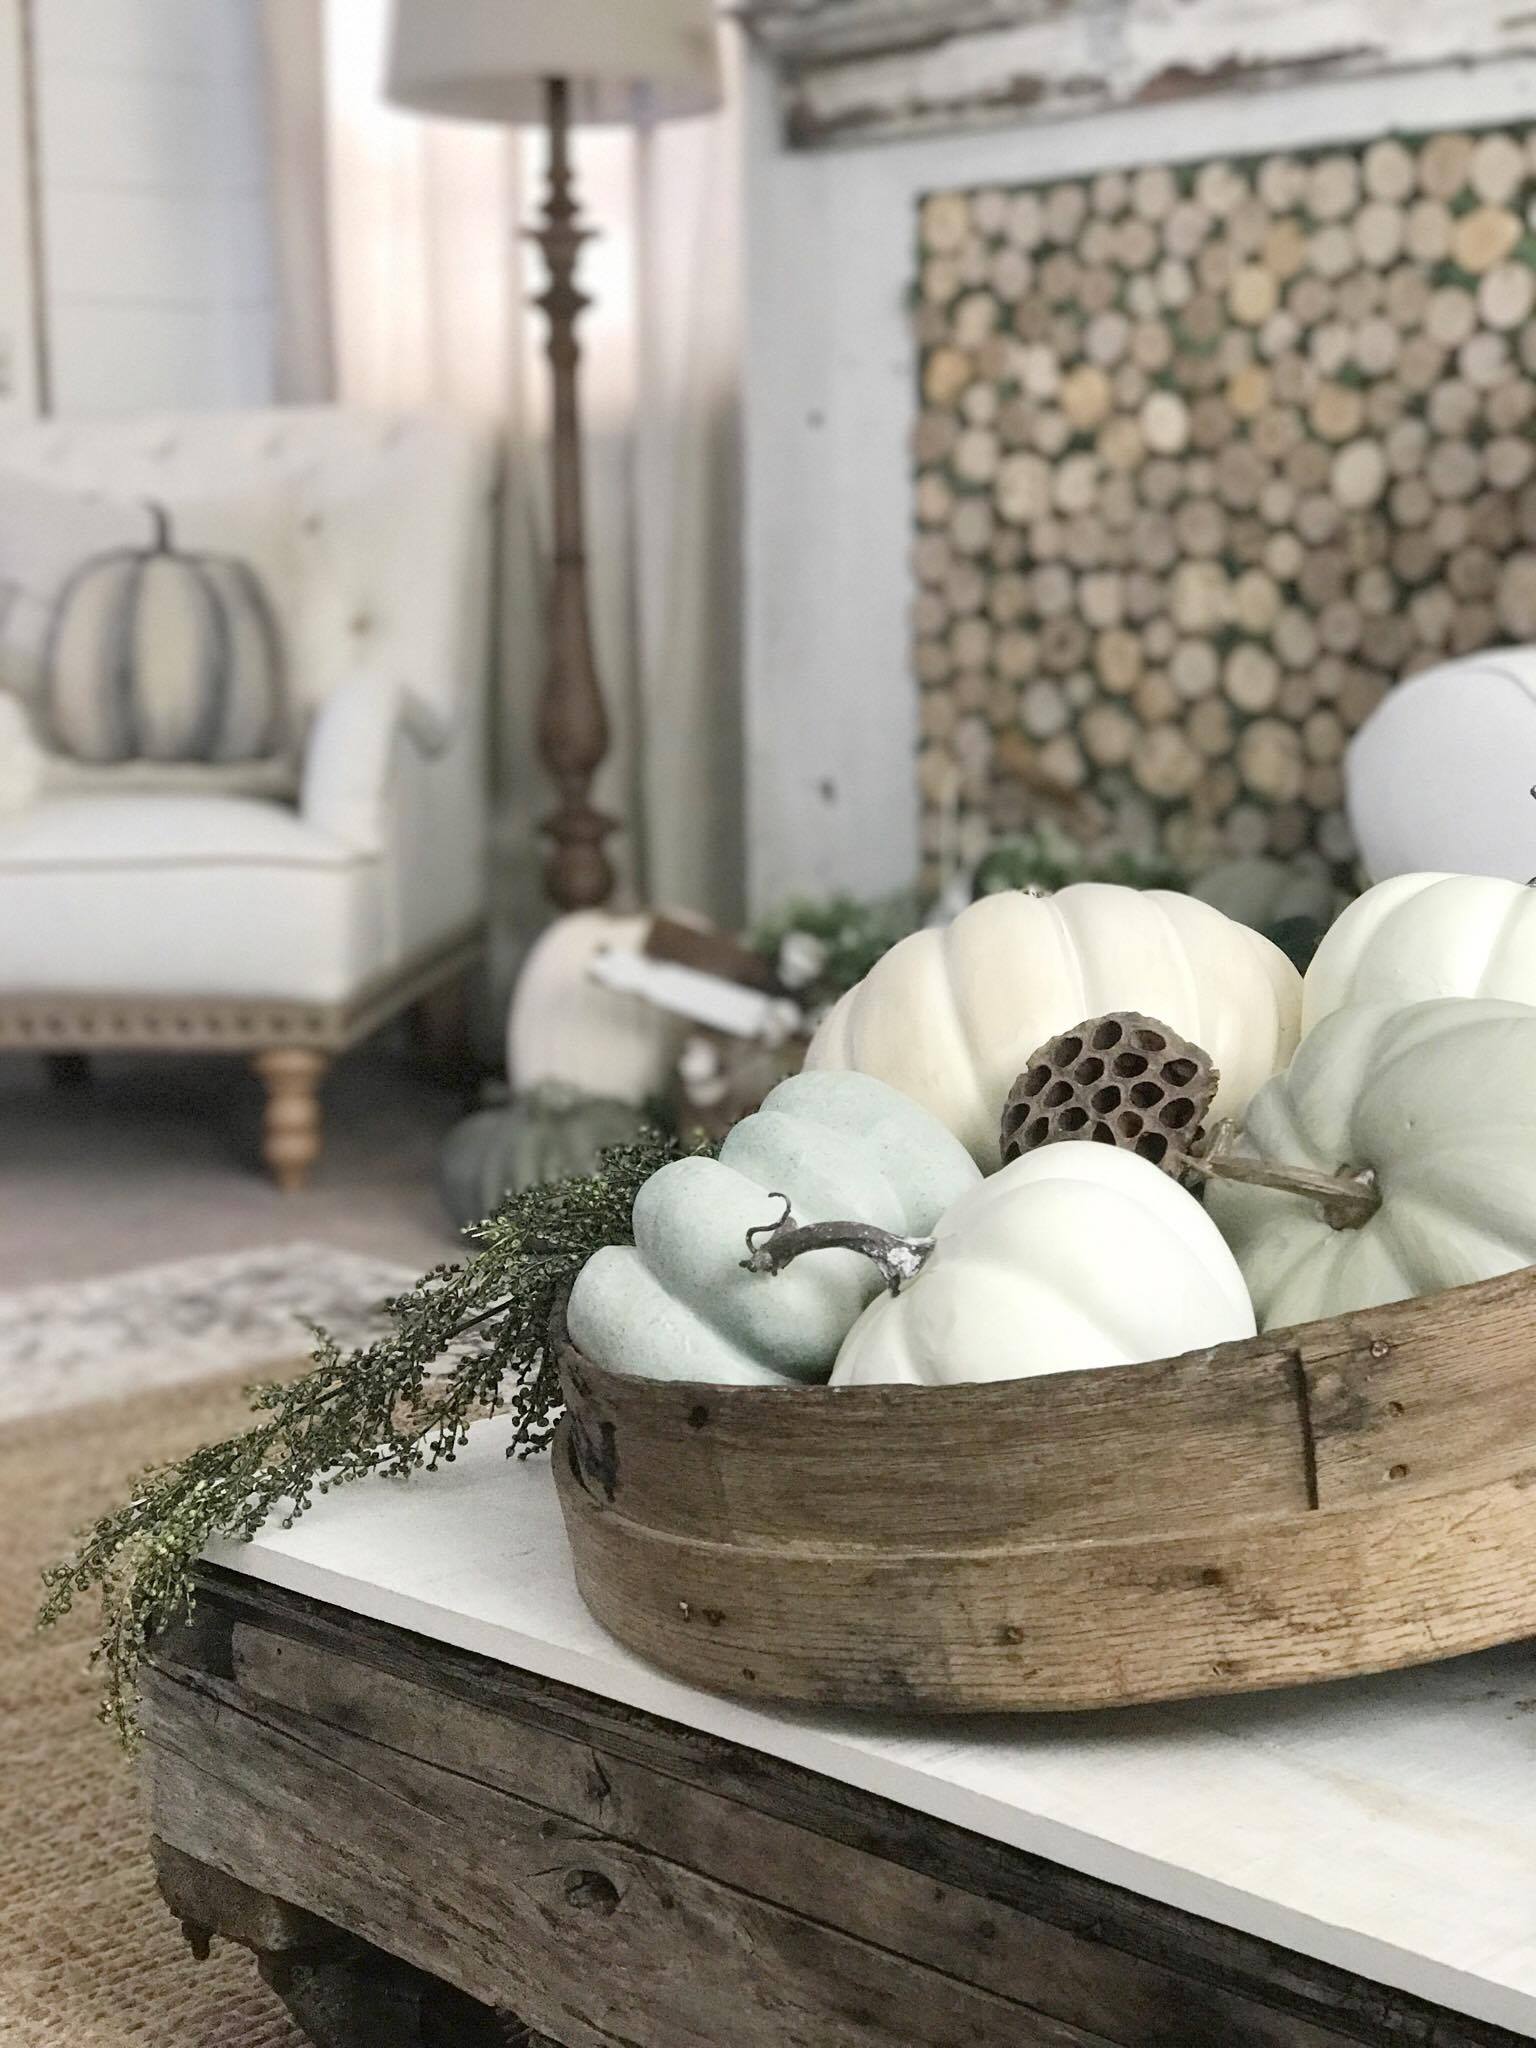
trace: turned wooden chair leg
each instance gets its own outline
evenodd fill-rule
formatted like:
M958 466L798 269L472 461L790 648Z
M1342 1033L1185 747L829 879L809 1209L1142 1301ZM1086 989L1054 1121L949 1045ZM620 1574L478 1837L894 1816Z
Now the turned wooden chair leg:
M295 1192L304 1187L321 1149L321 1109L318 1090L329 1062L326 1055L308 1048L284 1047L256 1054L253 1065L267 1092L263 1140L263 1160L282 1191Z

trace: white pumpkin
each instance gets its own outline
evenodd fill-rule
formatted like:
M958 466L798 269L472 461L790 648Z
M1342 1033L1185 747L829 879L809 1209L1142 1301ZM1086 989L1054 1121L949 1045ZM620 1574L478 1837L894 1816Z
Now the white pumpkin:
M598 1364L644 1377L740 1384L826 1379L844 1336L881 1283L877 1267L848 1250L802 1259L780 1277L743 1270L751 1233L766 1231L778 1218L784 1198L803 1225L852 1217L903 1236L928 1233L960 1194L980 1183L977 1168L950 1133L909 1100L869 1076L827 1073L791 1076L769 1093L761 1108L729 1131L717 1160L695 1155L669 1163L644 1183L633 1207L634 1246L604 1248L591 1257L575 1281L567 1321L576 1348Z
M1164 1172L1128 1151L1089 1142L1054 1143L1018 1158L955 1203L938 1223L933 1250L914 1280L868 1307L842 1344L831 1381L840 1386L882 1383L952 1385L1140 1362L1253 1335L1253 1310L1236 1261L1199 1202Z
M1262 1329L1287 1326L1487 1278L1536 1262L1536 1009L1508 1001L1445 998L1402 1006L1373 1004L1337 1010L1305 1038L1290 1069L1259 1092L1251 1103L1237 1154L1327 1174L1371 1172L1380 1207L1360 1228L1335 1228L1309 1198L1270 1189L1210 1181L1206 1203L1242 1266Z
M653 919L647 915L624 916L593 910L563 915L545 930L530 951L519 975L510 1010L507 1045L508 1079L518 1093L553 1084L637 1106L665 1092L688 1026L637 996L606 989L589 972L593 960L604 950L641 951Z
M1344 760L1346 809L1365 872L1373 880L1429 870L1498 876L1524 882L1536 869L1536 806L1530 794L1536 768L1536 649L1517 647L1485 651L1436 666L1391 689L1351 741Z
M999 1119L1008 1091L1034 1051L1059 1032L1104 1012L1131 1010L1160 1018L1209 1052L1221 1076L1215 1114L1238 1117L1256 1088L1287 1063L1298 1037L1301 977L1276 947L1256 932L1187 895L1083 882L1046 897L1013 890L981 898L944 928L923 930L904 939L840 1000L817 1032L806 1058L807 1068L852 1069L876 1075L923 1104L961 1138L985 1172L999 1164Z
M1374 886L1345 910L1324 937L1306 975L1303 993L1303 1030L1309 1033L1325 1018L1346 1005L1382 1002L1405 1004L1442 996L1491 997L1536 1004L1536 891L1505 879L1457 874L1425 873L1398 876ZM1536 837L1533 833L1533 862L1536 866Z

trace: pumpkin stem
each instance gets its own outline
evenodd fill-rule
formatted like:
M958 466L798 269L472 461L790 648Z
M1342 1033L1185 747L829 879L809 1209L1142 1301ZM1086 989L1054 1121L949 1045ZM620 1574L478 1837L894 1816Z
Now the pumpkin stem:
M169 514L163 506L153 501L147 500L143 504L152 522L151 543L151 553L170 553L172 545Z
M878 1268L888 1292L898 1294L903 1284L917 1276L934 1248L933 1237L906 1237L874 1225L848 1221L831 1221L797 1226L788 1197L776 1190L771 1198L784 1202L783 1213L772 1222L747 1230L748 1256L739 1263L747 1271L772 1277L803 1254L826 1249L846 1249L868 1257Z
M1233 1150L1237 1127L1228 1119L1216 1124L1200 1153L1188 1155L1183 1163L1202 1176L1269 1188L1318 1202L1325 1221L1335 1229L1358 1229L1370 1221L1379 1208L1382 1200L1374 1169L1343 1169L1332 1175L1301 1167L1238 1156Z

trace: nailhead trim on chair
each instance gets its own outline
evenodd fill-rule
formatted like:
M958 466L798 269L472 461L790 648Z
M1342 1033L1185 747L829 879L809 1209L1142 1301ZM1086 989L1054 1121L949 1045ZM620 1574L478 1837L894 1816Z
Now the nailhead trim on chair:
M193 1045L225 1050L241 1050L292 1039L324 1045L341 1043L346 1014L343 1010L278 1005L235 1004L214 999L189 1003L103 999L48 1003L43 1007L0 1002L0 1049L126 1048Z
M443 981L471 966L481 950L482 930L477 924L415 959L347 1004L308 1004L248 998L46 993L0 996L0 1051L160 1050L177 1048L232 1053L254 1052L289 1044L330 1052L345 1050Z

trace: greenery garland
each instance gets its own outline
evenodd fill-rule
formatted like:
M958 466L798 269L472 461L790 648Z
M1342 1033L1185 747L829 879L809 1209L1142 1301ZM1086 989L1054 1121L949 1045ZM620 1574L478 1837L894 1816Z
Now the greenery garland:
M920 925L917 899L901 894L868 903L844 893L821 899L794 899L752 929L748 942L777 972L780 980L808 1013L825 1008L862 980L881 957Z
M253 1387L249 1399L258 1420L242 1433L142 1475L127 1501L82 1534L72 1555L47 1569L40 1626L52 1625L88 1592L100 1593L103 1633L92 1659L104 1662L107 1680L101 1715L131 1747L136 1735L138 1663L148 1638L192 1609L196 1560L215 1537L249 1540L276 1511L287 1528L330 1488L374 1474L398 1477L453 1461L472 1421L504 1407L514 1422L508 1455L529 1456L547 1449L560 1411L561 1391L550 1332L555 1304L590 1255L604 1245L632 1242L631 1211L640 1185L681 1149L674 1139L652 1131L631 1144L611 1148L592 1175L521 1192L467 1234L480 1249L462 1264L437 1267L410 1292L386 1303L390 1334L348 1355L320 1331L312 1370L294 1381Z

